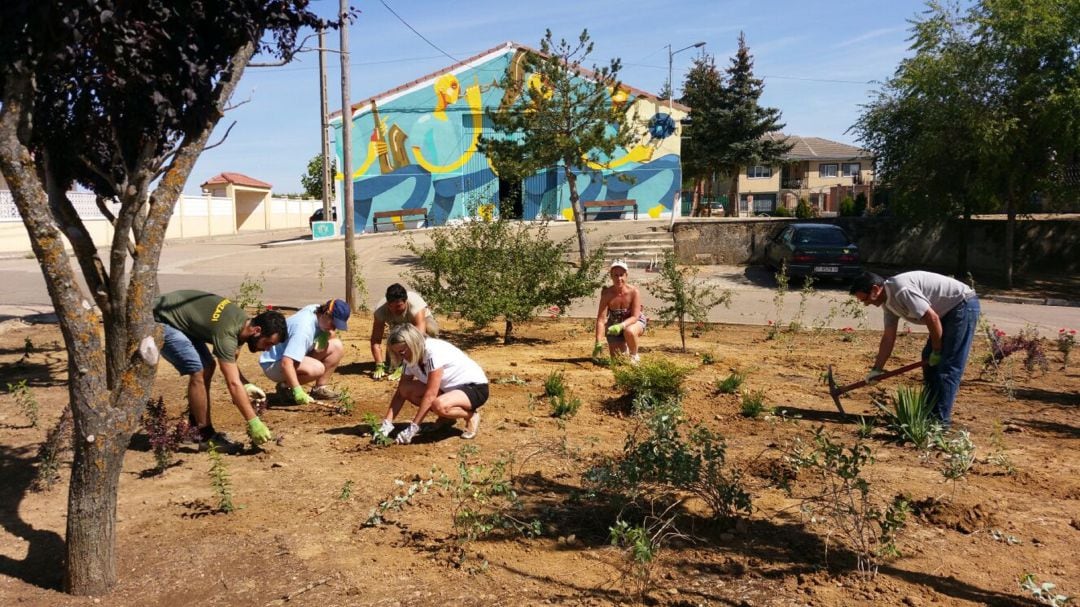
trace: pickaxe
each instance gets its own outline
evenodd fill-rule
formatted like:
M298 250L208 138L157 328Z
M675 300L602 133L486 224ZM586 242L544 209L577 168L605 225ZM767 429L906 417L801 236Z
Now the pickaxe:
M845 386L837 387L833 372L833 366L829 364L827 375L827 382L829 386L829 391L835 405L841 414L847 415L840 402L839 396L852 390L869 385L866 379L861 380ZM920 360L890 371L884 372L876 376L873 381L875 382L899 375L920 367L924 366L925 362Z

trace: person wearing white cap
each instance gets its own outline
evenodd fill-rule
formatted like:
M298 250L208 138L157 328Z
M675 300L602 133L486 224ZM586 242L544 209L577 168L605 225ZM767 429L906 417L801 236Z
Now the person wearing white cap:
M606 337L610 356L628 355L632 364L638 362L638 342L646 327L647 320L642 307L639 289L627 282L628 266L623 260L617 259L611 263L609 272L612 284L602 289L595 326L595 343L593 355L598 356L602 351L601 338Z

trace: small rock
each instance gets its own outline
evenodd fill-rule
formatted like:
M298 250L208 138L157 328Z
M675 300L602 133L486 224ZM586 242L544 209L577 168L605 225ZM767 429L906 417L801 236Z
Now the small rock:
M910 595L903 598L902 602L909 607L921 607L922 604L920 600L916 597Z
M678 595L680 591L676 588L671 588L666 592L671 595Z
M279 462L274 462L271 464L271 468L285 468L286 464Z

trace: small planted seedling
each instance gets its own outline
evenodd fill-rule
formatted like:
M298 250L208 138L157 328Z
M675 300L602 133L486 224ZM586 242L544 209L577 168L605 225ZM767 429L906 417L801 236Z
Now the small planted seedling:
M353 486L353 482L350 480L346 480L341 489L338 498L341 501L347 501L351 498Z
M561 371L554 371L544 380L544 390L545 396L552 398L559 397L564 397L566 394L566 387L563 375Z
M883 412L886 426L893 434L899 443L910 442L920 451L926 450L932 443L935 435L940 434L940 425L935 422L933 414L934 402L926 391L921 387L902 386L896 391L891 410L876 400L874 404Z
M34 395L24 379L13 384L9 383L7 385L8 392L11 394L19 410L28 420L30 427L37 427L39 419L39 406Z
M574 416L580 408L581 403L580 399L574 398L566 395L562 396L550 397L552 416L561 419L568 419Z
M733 394L737 392L742 385L745 379L744 375L738 372L733 372L725 378L715 380L715 389L717 393L728 394Z
M225 513L230 513L237 509L232 500L232 487L229 472L222 456L213 441L209 441L208 454L211 461L211 466L209 472L211 483L217 502L218 511Z
M859 438L868 438L872 435L875 425L875 417L865 417L860 415L857 419L856 426L856 433Z
M181 421L171 427L166 408L161 397L157 401L151 400L147 401L143 419L143 425L155 457L155 464L154 473L164 472L172 463L172 458L182 440L189 430L187 422Z
M934 444L944 455L944 462L941 472L947 482L952 482L955 490L955 483L964 478L974 463L976 449L968 431L960 430L947 437L943 434L938 434L933 437Z
M59 477L60 459L61 455L71 447L73 420L71 406L65 408L60 418L47 435L37 454L38 467L33 486L36 491L45 491L51 489Z
M711 352L706 352L701 354L702 365L711 365L715 364L716 360L714 356Z
M338 396L335 412L341 415L351 415L355 410L355 402L348 388L342 386L339 390L340 395Z
M385 514L390 511L401 511L418 494L426 494L433 483L433 479L422 480L417 478L407 485L403 480L394 479L395 490L370 511L368 518L360 526L365 527L374 527L384 523Z
M1028 573L1023 576L1020 581L1020 588L1028 592L1035 600L1041 604L1053 607L1063 607L1072 601L1072 597L1063 594L1059 594L1055 591L1056 584L1049 582L1038 583L1033 574Z
M384 447L393 444L393 439L382 429L382 420L376 415L370 412L363 415L362 422L368 426L372 435L372 442L378 446Z
M743 392L740 408L740 414L745 417L753 419L758 417L765 409L764 391L760 390L751 391L747 390Z

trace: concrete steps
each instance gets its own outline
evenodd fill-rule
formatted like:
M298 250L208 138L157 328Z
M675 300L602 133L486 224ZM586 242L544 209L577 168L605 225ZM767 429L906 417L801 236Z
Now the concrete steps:
M661 228L652 228L648 231L623 235L622 238L610 240L605 243L605 258L609 264L616 259L623 259L630 268L648 268L653 267L660 263L665 253L674 250L673 238L670 233Z

